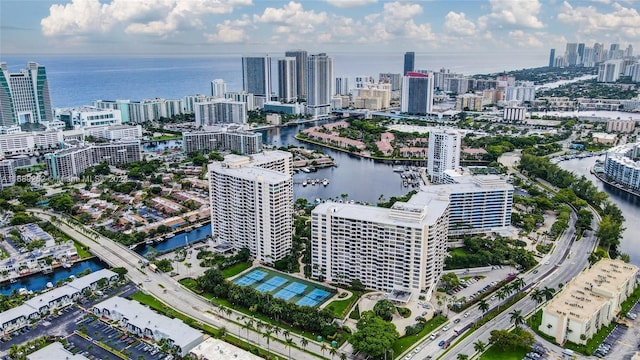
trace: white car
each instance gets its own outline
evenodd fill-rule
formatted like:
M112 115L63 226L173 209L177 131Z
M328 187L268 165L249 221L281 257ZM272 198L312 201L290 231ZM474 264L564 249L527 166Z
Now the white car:
M449 330L449 326L447 325L443 327L443 331L448 331Z
M469 312L465 312L463 316L466 318L469 316Z

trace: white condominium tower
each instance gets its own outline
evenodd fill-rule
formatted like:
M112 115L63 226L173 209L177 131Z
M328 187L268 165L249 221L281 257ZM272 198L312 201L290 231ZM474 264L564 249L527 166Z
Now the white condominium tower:
M401 108L401 112L404 113L419 115L425 115L432 112L434 87L434 79L432 74L428 74L413 72L408 72L402 79Z
M309 114L316 118L326 117L331 111L332 85L334 80L333 71L333 59L324 53L315 55L310 55L307 60L307 85L308 89L307 106L308 115Z
M43 121L52 121L54 120L45 67L35 62L28 62L27 68L18 73L9 73L7 66L5 62L0 62L0 126L9 126L27 123L39 123Z
M296 63L296 57L286 57L278 60L278 89L280 102L296 102L298 91L297 86Z
M424 204L413 204L398 202L390 209L360 205L327 202L319 205L312 211L312 229L311 254L312 276L331 282L348 284L353 280L358 279L368 288L384 291L400 290L414 293L425 292L430 295L437 283L442 272L446 253L449 212L449 202L447 197L433 196Z
M218 244L226 243L237 249L248 248L255 259L265 263L273 263L288 255L292 244L293 187L292 172L292 154L281 151L271 151L250 156L226 155L224 162L215 162L209 165L212 236Z
M214 79L211 83L211 95L215 98L224 98L224 95L227 91L227 86L223 79Z
M445 130L437 129L429 132L428 158L427 171L432 183L443 183L444 171L448 169L455 170L459 170L461 142L461 134L453 130Z
M285 52L285 57L294 57L296 60L296 81L297 95L298 99L307 99L307 74L306 76L307 59L308 55L306 50L290 50Z

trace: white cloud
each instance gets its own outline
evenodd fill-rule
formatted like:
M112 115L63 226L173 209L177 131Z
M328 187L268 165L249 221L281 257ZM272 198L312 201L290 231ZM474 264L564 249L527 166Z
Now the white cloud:
M508 33L509 38L515 41L515 45L520 47L535 48L542 47L543 43L535 36L531 34L528 34L521 30L515 30Z
M206 36L208 42L215 43L241 43L247 40L248 37L245 31L245 27L249 23L243 20L235 21L225 20L222 24L216 24L217 32L213 34L209 34L205 33L205 38Z
M332 5L339 8L345 8L358 7L367 5L378 2L376 1L378 0L327 0L325 1Z
M521 27L538 29L545 26L537 17L541 7L541 3L537 0L490 0L491 10L490 14L482 16L478 19L478 23L482 29L488 26L494 26L499 27L505 24L516 27Z
M280 8L275 8L269 7L265 9L262 15L253 15L254 22L295 25L314 24L320 24L326 22L328 17L326 12L317 13L313 10L307 11L304 10L302 4L292 1Z
M384 16L387 18L408 19L413 17L422 13L423 9L419 4L407 4L396 1L395 2L385 3L384 6Z
M208 15L223 14L231 13L236 6L247 6L252 4L252 0L112 0L106 3L101 3L97 0L74 0L66 5L55 4L50 7L49 15L41 20L42 33L47 36L92 34L93 33L107 33L116 28L124 28L127 33L166 36L174 32L186 29L204 27L203 17Z
M583 6L573 7L569 2L565 1L557 17L558 21L578 26L578 32L588 35L592 34L607 33L617 36L621 35L635 42L640 35L640 14L637 9L624 7L618 3L612 4L613 11L606 13L600 13L594 6Z
M451 11L445 17L445 22L444 26L447 31L458 35L469 36L476 34L476 27L473 21L467 19L463 12L458 13Z

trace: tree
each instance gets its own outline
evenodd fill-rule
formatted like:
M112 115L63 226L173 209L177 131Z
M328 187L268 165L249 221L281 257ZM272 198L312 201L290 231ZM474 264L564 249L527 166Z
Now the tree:
M531 292L530 297L538 304L539 304L543 302L545 298L545 295L543 291L539 289L535 289Z
M320 349L322 353L323 358L324 357L324 353L328 348L326 344L326 343L323 342L321 345Z
M515 328L519 328L523 323L524 325L524 317L521 313L521 310L513 310L513 311L509 313L511 322L514 323Z
M303 337L302 336L300 343L300 344L303 348L303 350L307 348L306 347L309 343L308 339L307 339Z
M74 203L71 197L68 193L62 193L51 196L49 200L49 206L53 209L57 211L69 213L73 207Z
M394 305L388 300L384 299L377 302L374 306L373 310L375 314L384 320L389 321L391 320L396 310Z
M481 311L484 313L489 309L489 305L486 301L485 299L481 299L478 303L479 309Z
M267 342L268 352L268 356L270 359L270 340L272 337L272 331L270 330L268 330L264 332L263 336L266 340Z
M459 285L460 283L459 279L455 273L451 272L442 275L440 281L444 286L447 290L455 287Z
M337 349L335 347L331 347L329 350L329 352L331 356L332 360L333 358L337 353Z
M385 351L390 348L399 336L394 324L385 321L370 311L364 311L361 317L357 324L357 332L350 337L349 341L356 352L360 351L374 358L379 358L383 356Z
M552 299L556 291L555 289L548 287L544 287L542 291L543 294L546 300L548 301Z
M284 346L285 344L285 348L289 347L289 351L288 356L289 360L291 359L291 346L293 346L295 344L293 340L293 339L287 337Z
M457 360L468 360L469 358L469 356L465 354L458 354L457 356Z
M485 351L486 349L486 345L483 341L479 340L474 343L474 350L479 353L481 353Z
M511 285L514 291L517 292L526 286L526 284L524 280L520 277L516 277L512 282L512 285Z

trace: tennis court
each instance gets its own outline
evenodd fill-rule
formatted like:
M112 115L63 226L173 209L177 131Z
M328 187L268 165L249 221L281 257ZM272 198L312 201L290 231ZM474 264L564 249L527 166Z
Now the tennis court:
M263 271L259 270L254 270L249 273L237 278L233 282L238 285L243 286L249 286L257 282L259 282L263 280L267 275L267 273Z
M324 290L316 288L296 302L296 305L303 306L315 306L325 300L329 297L330 293Z
M270 293L276 298L284 300L302 306L309 306L314 307L329 299L336 292L328 288L320 285L271 270L263 268L250 270L247 274L242 274L232 282L240 286L249 286L262 293Z

